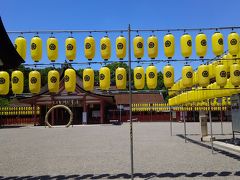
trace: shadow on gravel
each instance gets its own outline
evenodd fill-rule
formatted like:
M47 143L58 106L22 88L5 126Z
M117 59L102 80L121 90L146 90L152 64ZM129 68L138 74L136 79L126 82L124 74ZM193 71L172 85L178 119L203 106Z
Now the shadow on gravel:
M0 129L5 129L18 128L23 127L25 126L21 126L11 125L13 126L9 125L7 126L0 126Z
M117 179L130 179L132 175L125 173L113 174L109 174L108 173L104 174L96 174L70 175L64 175L52 176L48 175L38 176L18 176L6 177L0 176L0 180L13 180L11 179L22 180L26 179L31 180L43 180L54 179L58 180L71 179ZM223 171L221 172L198 172L186 173L182 172L176 173L169 172L165 173L136 173L134 174L134 178L139 178L149 180L147 179L166 178L176 178L180 177L182 178L187 177L191 178L192 177L226 177L231 178L227 176L240 176L240 171L232 172L227 171Z
M221 154L236 160L240 161L240 156L236 154L234 154L230 152L216 148L217 147L213 147L214 151L215 151ZM200 146L208 149L211 150L211 146L207 144L191 139L187 137L186 138L187 141ZM185 139L184 135L180 134L175 135L179 137L181 137L179 138Z

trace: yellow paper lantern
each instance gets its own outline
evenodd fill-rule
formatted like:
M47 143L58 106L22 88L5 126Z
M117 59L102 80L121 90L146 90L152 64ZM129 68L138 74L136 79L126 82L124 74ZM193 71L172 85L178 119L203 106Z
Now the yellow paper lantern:
M95 56L96 47L95 43L95 39L91 36L89 36L85 38L84 43L84 48L85 56L88 60L92 60Z
M77 49L76 44L76 39L72 37L68 37L65 41L65 50L66 58L70 61L72 61L76 59L76 47Z
M64 80L65 88L66 92L70 93L75 92L76 86L76 73L74 69L69 68L65 70L64 75Z
M25 60L26 58L26 54L27 44L26 39L22 36L18 36L15 41L15 48L19 55Z
M4 71L0 71L0 95L7 95L9 92L10 78L8 72Z
M24 77L22 72L17 70L15 71L13 71L11 77L11 81L13 94L21 94L23 93L24 83Z
M164 66L163 70L163 74L164 82L165 87L170 88L174 85L174 67L169 64L165 66Z
M134 55L137 59L141 59L144 55L144 42L143 37L142 37L138 35L134 38L133 43Z
M210 82L209 77L209 69L207 65L203 65L203 64L199 66L198 69L198 82L199 86L203 87L207 87L208 84L209 86L209 80Z
M207 50L207 38L206 34L202 33L199 33L196 37L195 41L196 45L196 50L197 56L201 57L199 58L204 58L205 54L206 56Z
M138 66L134 68L134 85L136 89L143 89L145 85L145 76L143 67L139 66Z
M47 51L48 59L52 62L56 61L58 57L58 41L55 37L51 37L47 39Z
M157 86L157 70L156 65L155 67L152 63L151 65L147 67L146 72L146 77L147 87L150 89L155 89Z
M150 37L149 36L147 40L148 48L148 54L149 58L154 59L158 56L158 40L156 36L152 35Z
M227 81L227 67L225 65L221 64L219 64L218 66L217 64L216 71L216 81L217 85L218 85L222 88L226 85Z
M107 36L103 37L100 41L101 51L101 55L102 59L106 60L110 59L111 55L111 42L109 37Z
M117 58L119 58L121 60L125 58L126 54L126 39L125 37L121 35L122 36L117 37L116 40L116 52Z
M33 61L38 62L41 60L42 56L42 41L40 37L38 36L34 36L31 40L31 56L33 60Z
M185 65L182 69L182 81L183 87L189 88L193 86L193 70L191 66L189 65Z
M232 56L236 57L239 51L239 37L238 33L234 32L231 32L228 36L228 48L229 52Z
M121 67L118 67L115 72L116 84L117 89L126 89L126 78L127 80L126 75L126 69Z
M180 39L181 51L182 56L185 58L189 58L191 56L192 52L192 38L189 34L185 33L187 34L182 35Z
M86 68L85 70L84 68L83 75L83 86L84 90L89 91L93 91L94 87L94 70L91 68Z
M31 71L29 74L29 89L31 93L38 94L40 92L41 86L41 76L39 72L37 71Z
M215 32L212 36L212 49L215 56L221 56L223 54L224 50L223 34L222 34L219 32Z
M175 40L174 36L170 33L165 35L163 40L164 42L164 53L167 58L170 59L174 56L175 48Z
M59 82L60 76L58 71L56 70L50 70L48 73L48 88L50 93L58 93L59 89Z
M109 90L110 86L110 69L107 67L102 67L99 72L99 76L100 88L102 90Z

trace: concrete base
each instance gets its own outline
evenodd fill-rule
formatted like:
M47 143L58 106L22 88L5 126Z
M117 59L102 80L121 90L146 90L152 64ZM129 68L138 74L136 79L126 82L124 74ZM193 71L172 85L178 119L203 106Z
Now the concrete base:
M233 151L238 152L240 153L240 147L235 145L230 144L219 141L214 141L214 145L218 146L222 148L228 149Z
M206 142L211 142L211 136L205 136L201 138L201 141ZM215 139L214 135L212 138L213 142Z

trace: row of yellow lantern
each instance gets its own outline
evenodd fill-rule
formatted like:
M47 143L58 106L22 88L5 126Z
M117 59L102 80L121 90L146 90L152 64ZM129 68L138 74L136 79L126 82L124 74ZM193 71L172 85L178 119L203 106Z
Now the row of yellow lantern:
M172 87L169 92L171 97L177 91L182 90L186 88L191 88L192 86L197 84L201 87L206 87L210 84L209 74L209 70L207 65L200 65L198 69L197 73L193 73L192 67L188 65L184 66L182 72L182 79L178 82L174 84L174 68L170 65L166 65L163 70L164 78L164 83L167 88ZM226 66L222 64L218 64L216 67L216 84L222 88L226 85L228 81L232 84L230 86L228 82L228 86L236 87L240 85L240 64L232 64L230 70L230 78L231 79L227 80ZM23 73L20 71L13 71L11 76L11 80L12 90L14 94L22 94L24 85ZM41 74L37 71L31 71L29 74L29 89L31 93L39 93L41 86ZM157 86L157 68L152 64L146 68L146 84L149 89L155 89ZM65 84L65 88L67 92L74 92L76 87L76 74L75 70L71 69L67 69L64 76ZM48 87L50 92L55 93L59 92L59 83L60 77L59 72L55 70L48 71ZM102 67L99 72L99 82L101 90L109 90L110 86L110 69L107 67ZM134 70L134 85L136 89L143 89L145 86L145 75L144 68L138 65ZM86 68L83 72L83 86L86 91L93 91L94 87L94 71L90 68ZM117 89L121 90L126 89L126 84L127 80L126 73L126 69L119 67L115 70L116 85ZM0 71L0 94L4 95L8 94L9 90L9 86L10 78L8 73L4 71Z
M17 70L12 72L11 78L11 82L12 90L14 94L22 94L24 86L24 80L23 73ZM68 92L75 92L76 86L76 73L74 69L69 68L65 70L64 74L64 78L65 90ZM41 89L41 77L40 72L34 70L29 73L29 90L31 93L38 94ZM59 89L60 73L56 70L50 70L48 73L48 86L49 92L54 93L58 93ZM146 84L149 89L155 89L157 86L157 68L152 64L146 68ZM110 81L110 69L107 67L102 67L99 71L99 86L101 90L109 90L111 82ZM87 91L94 91L94 70L91 68L86 68L83 72L83 88ZM136 89L143 89L145 86L145 75L143 67L138 66L134 70L134 85ZM117 89L126 89L127 76L126 75L126 69L122 68L123 67L118 67L115 72L116 84ZM5 71L0 71L0 95L5 95L9 93L10 79L9 74Z
M35 62L39 62L42 58L42 39L38 36L34 36L31 40L31 57ZM57 60L58 58L58 41L55 37L51 37L47 39L47 55L49 60L53 62ZM72 37L68 37L65 41L65 50L66 58L70 61L72 61L76 59L77 48L76 43L76 39ZM92 36L89 36L85 38L84 43L84 52L85 56L88 60L92 60L95 56L96 47L95 40ZM104 60L106 60L110 59L111 55L111 42L109 37L105 36L100 40L101 55ZM120 36L116 38L116 56L120 59L121 59L125 58L126 54L126 39L124 36ZM26 39L22 36L20 36L16 38L15 43L15 47L17 51L21 56L24 59L26 59L26 55L27 45Z
M27 106L25 107L0 107L0 115L31 115L35 114L35 108L33 107ZM40 114L40 108L38 105L36 108L36 114Z
M164 82L165 86L169 88L172 87L170 90L174 91L178 91L182 90L186 88L190 88L193 86L197 85L204 88L208 86L210 84L210 80L211 78L215 78L216 80L216 84L222 88L227 84L228 75L227 66L220 61L218 61L218 64L214 66L212 64L208 65L203 64L199 66L196 72L193 72L193 68L189 65L185 65L182 69L182 79L173 85L172 80L170 85L167 84L170 84L166 82L167 77L166 79L167 74L165 72L164 75ZM230 65L230 71L229 75L230 77L230 81L234 88L235 87L239 87L240 85L240 65L236 62L234 62L234 63ZM174 92L173 91L170 95L174 94Z
M214 111L226 111L228 107L226 106L210 106L212 107L208 106L188 106L180 107L182 106L178 106L176 107L172 107L172 110L175 111L211 111L209 110Z
M35 107L27 106L21 106L19 107L0 107L0 111L34 111L35 109ZM38 106L37 105L36 110L40 110L40 107Z
M207 37L204 33L200 32L196 37L195 39L196 49L196 55L203 59L207 52ZM189 58L192 54L192 36L186 33L182 35L180 39L181 53L184 58ZM212 36L212 49L215 56L221 56L224 52L224 45L223 36L224 35L219 32L215 32ZM174 56L175 50L175 40L174 36L170 33L166 35L165 35L163 39L164 49L164 53L166 57L170 59ZM229 53L234 56L236 56L239 52L239 37L238 33L234 32L231 32L228 36L228 45ZM144 55L144 38L138 35L134 38L133 42L134 54L136 58L141 59ZM148 56L153 59L155 59L158 55L158 41L157 37L152 35L148 38L147 42L148 48Z
M135 112L142 112L146 111L146 112L150 111L154 111L158 112L163 111L169 111L170 109L169 110L169 105L166 103L160 103L146 104L142 103L144 104L132 104L132 111Z
M36 63L42 59L42 39L38 36L34 36L31 40L31 56ZM192 36L186 33L180 37L181 53L184 58L189 58L192 54ZM175 50L175 37L170 33L165 35L163 39L164 49L165 56L170 59L174 56ZM214 55L219 56L223 54L224 52L223 34L219 32L215 32L212 36L212 47ZM207 36L202 32L197 35L195 40L196 46L196 52L199 57L202 58L206 55L207 51ZM58 56L58 40L54 37L50 37L47 41L47 52L49 60L53 62L57 60ZM89 61L95 57L96 45L95 40L92 36L88 36L84 41L84 48L85 56ZM231 32L228 36L228 47L230 55L236 56L239 52L239 35L235 32ZM76 39L72 37L68 37L65 42L65 46L66 58L71 61L76 59ZM133 40L133 45L134 55L137 59L141 59L144 55L144 40L142 36L137 35ZM155 59L158 55L158 38L152 34L147 40L148 55L151 59ZM105 60L110 59L111 55L111 41L108 36L104 36L100 41L101 56ZM122 36L116 37L116 54L119 59L123 59L126 55L126 38ZM27 58L26 57L26 51L27 47L26 40L23 36L19 36L15 41L15 45L16 49L23 59Z
M36 113L34 111L0 111L0 115L6 116L10 116L10 115L14 116L19 115L34 115ZM41 114L40 113L39 109L38 111L37 109L36 114L37 115Z
M184 92L169 99L169 102L170 106L176 106L189 103L200 102L206 101L210 99L221 98L225 97L229 97L233 95L234 94L238 94L240 91L240 89L238 89L234 88L230 82L229 78L226 85L222 90L216 83L216 82L207 86L206 88L202 88L200 87L195 89L193 88L192 90L185 92Z

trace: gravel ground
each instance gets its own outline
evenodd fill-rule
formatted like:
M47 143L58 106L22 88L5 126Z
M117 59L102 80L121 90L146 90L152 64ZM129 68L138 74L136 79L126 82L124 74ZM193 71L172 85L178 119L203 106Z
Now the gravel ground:
M51 129L42 127L4 128L0 130L0 179L104 179L130 179L130 173L129 124L124 124L120 126L108 125L73 126L73 128L57 127ZM199 123L187 123L188 142L184 143L183 127L183 123L173 123L173 136L170 136L169 123L162 122L160 123L134 123L133 129L134 133L134 170L136 179L166 179L171 178L184 179L188 178L203 179L213 178L214 179L240 179L240 154L217 148L214 154L212 154L210 144L200 142L200 127ZM215 135L216 138L222 138L231 137L231 123L224 123L224 135ZM220 123L214 123L214 134L220 134Z

